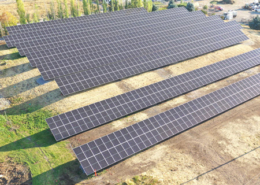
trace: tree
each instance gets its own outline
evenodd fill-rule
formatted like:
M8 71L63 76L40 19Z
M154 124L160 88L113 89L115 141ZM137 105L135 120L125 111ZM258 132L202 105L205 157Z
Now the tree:
M26 20L25 13L24 5L22 0L16 0L17 6L17 11L20 18L20 24L26 24Z
M91 14L91 10L89 2L89 0L83 0L83 7L84 15L90 15Z
M114 5L115 3L114 10L114 11L118 11L119 9L118 0L114 0Z
M96 0L97 7L97 11L95 12L100 13L99 4L99 0Z
M143 3L142 0L137 0L137 7L143 7Z
M174 2L173 0L170 0L168 4L168 5L167 9L176 8L178 7Z
M147 1L145 0L143 0L143 4L145 9L147 9Z
M33 21L34 23L39 22L39 17L38 8L36 4L35 5L33 16Z
M30 13L26 14L26 19L27 23L31 23L30 14L28 14Z
M69 18L69 12L67 0L64 0L64 16L65 18Z
M125 9L128 9L128 0L125 0Z
M195 11L195 9L194 5L191 3L189 1L186 7L187 10L191 12L191 11Z
M249 26L251 29L260 30L260 17L258 16L256 16L250 23L249 21Z
M158 9L158 7L157 6L153 4L152 9L152 11L157 11Z
M57 0L58 9L57 14L58 12L57 16L58 18L63 19L64 17L64 13L63 6L61 0Z
M206 6L205 4L203 7L204 10L207 10L208 8L207 4Z
M17 25L18 21L19 22L17 18L14 15L7 11L4 11L0 16L0 30L1 36L9 34L8 33L6 27L10 26L14 26ZM2 30L1 28L2 26Z
M152 12L153 3L152 0L148 0L147 6L147 10L148 12Z
M71 8L70 6L71 11L71 15L72 17L76 17L80 16L80 13L79 4L75 5L75 0L71 0Z
M103 0L102 6L103 8L103 13L106 13L107 11L107 4L105 0Z
M109 10L110 12L114 12L115 8L115 0L110 0L109 3Z
M56 19L55 6L54 2L52 0L50 3L50 9L47 14L47 18L50 20L52 20Z
M77 5L76 13L77 17L81 16L80 6L78 2Z

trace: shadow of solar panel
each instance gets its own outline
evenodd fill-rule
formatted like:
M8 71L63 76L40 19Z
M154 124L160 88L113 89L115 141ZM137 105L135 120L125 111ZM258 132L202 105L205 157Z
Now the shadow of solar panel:
M144 8L132 8L134 9L130 9L119 11L95 14L90 15L86 16L74 17L70 18L62 19L55 20L42 22L30 24L28 24L16 26L7 27L7 32L8 30L9 34L19 34L25 32L33 32L37 30L39 31L40 30L47 29L59 26L70 24L79 24L83 22L90 21L98 19L106 19L117 16L122 15L134 13L144 12L147 13L146 9Z
M118 35L126 33L126 31L132 31L139 28L149 25L154 24L159 22L157 21L167 22L169 18L179 19L184 17L188 15L191 17L187 11L182 11L174 12L168 12L168 11L161 14L156 14L152 16L144 17L141 19L135 19L132 21L124 21L129 24L113 24L112 26L104 28L105 27L100 27L93 31L87 30L85 29L81 31L78 30L77 34L67 33L69 34L57 35L53 36L41 41L40 43L35 42L35 40L18 43L16 45L19 50L20 55L26 55L34 51L39 51L55 47L58 47L68 45L79 42L82 38L88 39L85 41L95 41L98 39L103 39L109 37L109 35ZM198 14L205 17L200 11Z
M200 68L187 73L170 78L157 83L116 96L72 111L49 118L46 120L56 140L58 141L79 133L107 123L114 120L128 115L170 99L212 83L260 64L260 60L256 60L260 57L260 48L252 51Z
M167 50L160 50L161 48L151 54L143 56L134 57L129 60L124 60L124 62L119 62L85 71L80 72L66 76L61 77L55 79L63 95L67 95L84 90L88 89L120 79L121 79L138 74L167 65L176 63L192 57L198 56L212 51L236 44L240 42L248 39L240 30L232 29L232 25L230 28L225 28L218 31L205 33L201 35L197 35L192 38L193 42L189 42L191 38L183 38L187 40L181 42L177 41L168 43L170 45L163 45ZM146 52L145 49L140 52ZM174 46L172 47L173 42Z
M82 167L87 175L94 173L94 170L98 171L114 164L148 148L202 123L207 120L239 105L255 97L260 95L260 74L258 74L240 81L199 98L167 111L145 120L137 123L103 137L90 142L73 149Z
M18 43L24 42L30 40L34 40L43 39L43 37L49 37L54 36L57 34L63 35L68 34L75 34L81 32L79 31L83 31L87 33L91 30L97 31L95 30L99 28L100 28L100 31L106 33L105 28L110 25L110 27L116 26L115 25L115 21L117 25L126 25L131 22L135 22L139 19L140 20L144 19L148 17L154 17L157 15L161 15L174 12L187 12L187 10L184 11L183 8L182 9L174 10L159 11L151 14L149 13L142 12L136 13L132 13L131 15L123 16L119 16L114 18L108 19L102 20L104 19L98 19L92 22L88 22L85 24L67 25L63 27L59 27L51 29L40 31L26 33L17 34L8 36L5 40L8 47L14 46ZM87 28L91 28L87 30L86 31Z

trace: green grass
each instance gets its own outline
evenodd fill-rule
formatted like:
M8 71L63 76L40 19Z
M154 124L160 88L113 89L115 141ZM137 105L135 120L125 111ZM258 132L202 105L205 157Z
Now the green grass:
M79 168L79 164L77 160L76 161L68 148L68 144L66 141L56 142L48 128L47 124L45 121L46 118L53 116L51 112L40 109L31 113L22 113L18 115L6 115L4 114L0 115L0 163L10 159L14 162L26 165L30 168L33 179L33 185L41 185L46 184L50 185L55 184L69 184L67 180L74 177L66 177L66 174L70 174L76 176L84 175Z

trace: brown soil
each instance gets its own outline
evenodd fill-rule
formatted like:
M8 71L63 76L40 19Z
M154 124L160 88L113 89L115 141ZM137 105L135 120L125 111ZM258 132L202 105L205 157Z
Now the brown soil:
M154 177L159 180L159 184L171 185L183 183L205 185L211 184L224 185L260 184L259 178L260 162L260 151L258 148L260 145L260 132L259 128L260 118L260 96L252 100L179 135L125 160L109 168L103 173L97 177L86 180L78 184L88 184L99 185L114 184L126 181L137 175L145 175ZM6 65L0 67L3 72L0 76L0 93L12 103L8 110L16 111L21 109L30 111L30 107L36 106L62 113L112 97L130 90L139 88L162 80L171 76L177 75L220 61L224 59L244 53L260 47L260 41L259 32L245 28L244 33L248 35L250 40L243 43L214 52L157 70L145 73L117 82L109 84L86 91L67 97L63 97L60 93L57 84L53 81L40 86L34 82L40 75L39 71L30 67L27 58L20 58L9 60L7 59L13 51L8 49L4 46L0 46L0 56L7 54ZM157 114L228 85L245 78L260 72L260 67L256 67L202 88L148 109L115 121L87 132L80 134L69 139L73 147L83 144Z
M0 163L0 184L3 185L31 185L32 181L31 183L32 178L31 177L31 173L28 167L25 166L20 164L10 163Z

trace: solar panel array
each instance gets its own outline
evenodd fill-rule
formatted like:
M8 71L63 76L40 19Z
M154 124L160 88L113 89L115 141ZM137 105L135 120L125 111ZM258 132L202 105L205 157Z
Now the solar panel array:
M230 26L229 28L224 25L218 30L214 30L210 32L203 32L202 34L194 35L191 37L187 36L181 39L176 40L171 42L167 42L163 48L157 46L157 50L153 49L154 52L147 55L141 55L138 53L146 53L148 52L146 48L142 49L133 53L131 58L126 59L122 62L115 62L109 65L101 66L97 68L92 68L91 70L83 71L73 74L55 79L63 95L68 95L98 86L104 84L128 77L161 67L181 61L187 59L207 53L219 49L236 44L240 42L248 39L237 27L237 22L229 22L228 26ZM174 37L175 35L171 36Z
M54 49L46 49L45 51L37 50L38 47L33 46L36 50L27 48L25 49L31 52L26 54L32 66L38 66L39 64L62 60L66 58L71 58L76 56L83 55L96 51L100 51L108 49L112 46L117 46L117 42L123 42L123 40L126 45L129 41L128 40L135 38L145 37L150 40L153 34L162 34L167 31L174 30L182 26L187 28L193 25L198 24L202 24L205 22L216 21L218 18L218 22L221 22L217 16L212 16L208 18L202 15L201 12L196 12L192 13L188 13L182 16L184 17L169 17L169 21L167 18L167 23L164 22L159 24L153 22L153 24L139 26L133 28L126 31L118 30L110 36L106 35L102 36L100 34L98 39L91 37L82 37L73 41L74 44L62 46L59 46ZM64 44L68 41L59 42L60 45ZM18 44L17 48L21 51ZM45 45L43 46L48 48L50 47ZM181 23L177 21L181 19ZM163 24L167 24L163 27L162 26ZM136 29L140 27L143 29ZM199 21L197 22L193 21Z
M50 128L52 133L57 141L61 140L76 134L86 131L114 120L157 104L180 95L196 89L219 80L235 74L260 64L260 60L256 60L260 57L260 48L252 51L203 67L184 74L173 77L151 85L116 96L72 111L55 116L46 120Z
M80 23L83 21L85 21L105 18L105 19L116 16L121 15L135 13L142 12L146 12L146 9L142 8L127 9L122 11L109 12L101 14L94 14L86 16L76 17L69 18L43 22L15 26L7 27L7 32L8 30L9 34L19 34L25 32L29 32L39 30L47 29L61 25L71 24Z
M20 55L26 55L35 51L40 51L46 49L50 49L50 47L58 47L66 45L69 43L74 44L78 42L85 41L98 40L96 39L106 38L110 36L115 36L123 34L138 28L151 25L155 25L156 23L163 22L167 24L168 20L167 19L173 18L177 19L182 17L187 14L192 17L186 10L180 9L179 11L175 10L167 11L163 13L154 15L153 13L149 14L148 18L144 18L140 20L134 19L138 22L130 23L127 21L129 24L122 25L112 24L112 27L107 28L105 30L104 26L100 25L99 31L95 30L90 32L89 30L84 30L76 33L71 33L60 35L54 35L54 36L42 39L38 42L34 40L32 41L28 41L20 43L16 43L17 49L18 47ZM199 14L204 17L201 12ZM97 34L99 36L93 36ZM86 39L88 40L81 40Z
M94 170L98 171L105 168L154 145L174 136L195 126L211 118L237 106L255 97L260 95L260 73L251 77L250 77L211 93L155 116L100 138L80 146L73 149L84 170L87 175L94 173Z
M80 55L83 51L78 51L74 54L67 54L76 57L61 59L63 60L53 61L52 58L60 58L59 56L51 57L46 57L45 63L40 64L37 66L42 75L45 80L48 80L80 71L95 68L100 66L109 65L113 63L120 62L125 62L126 60L130 60L134 57L137 58L143 55L148 55L155 52L167 47L169 48L175 46L181 38L185 38L183 42L188 42L188 38L192 39L196 36L205 34L211 31L221 30L229 26L229 24L226 24L222 27L218 27L223 24L222 20L218 20L221 22L214 20L210 22L204 22L201 24L196 24L193 26L189 26L189 30L187 32L187 27L180 27L166 31L162 33L156 33L153 35L149 35L131 39L126 40L105 46L108 49L102 50L102 46L98 46L93 48L93 53L89 48L86 52L90 51L90 53ZM235 23L236 28L240 28L239 24ZM205 26L206 24L209 28L200 28ZM172 35L173 31L175 33L173 37Z
M67 95L108 83L181 61L236 44L249 38L240 31L242 27L234 21L225 23L217 16L206 17L201 11L189 13L185 8L176 8L158 12L148 13L142 8L102 14L11 27L7 28L10 34L5 39L8 47L17 46L21 56L26 55L33 67L37 67L45 80L55 79L63 95ZM253 76L172 109L103 137L73 149L86 174L91 174L95 171L103 169L164 140L176 135L242 103L259 95L260 91L260 74ZM54 137L58 141L88 130L183 94L250 68L259 64L260 49L252 51L211 65L135 90L62 114L53 117L46 120Z
M101 32L105 33L109 30L114 28L115 26L120 27L126 26L131 23L143 20L144 21L146 17L151 17L151 13L141 12L137 13L133 13L130 15L126 14L125 16L119 15L117 17L109 19L100 19L95 20L92 22L81 23L77 23L70 25L71 24L61 27L56 27L41 31L41 30L38 31L11 35L5 38L6 43L8 47L14 47L18 43L35 40L42 39L42 37L49 37L57 34L68 35L75 35L76 33L81 34L89 34L91 35L93 30L95 32L99 30ZM153 17L168 13L168 14L177 11L184 11L184 7L180 9L178 10L168 10L163 13L160 11L153 13ZM90 30L86 30L86 28L90 28ZM185 10L186 13L188 11L186 10ZM116 21L116 25L114 24Z

